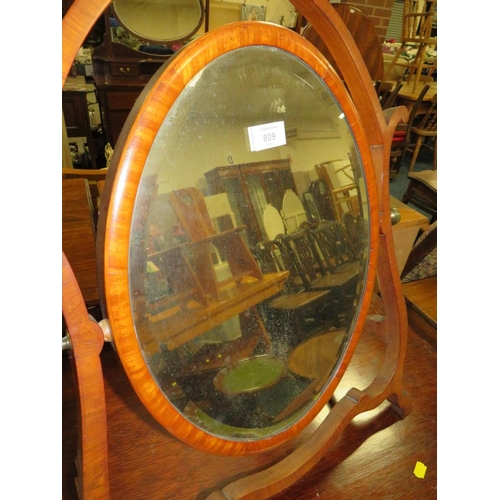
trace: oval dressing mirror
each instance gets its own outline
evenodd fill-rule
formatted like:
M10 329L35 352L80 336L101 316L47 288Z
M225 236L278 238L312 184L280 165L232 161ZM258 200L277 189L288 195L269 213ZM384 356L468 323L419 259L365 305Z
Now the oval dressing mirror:
M149 0L145 1L129 0L113 0L113 10L119 24L138 39L165 44L177 42L187 39L197 32L204 20L204 7L201 0Z
M268 449L298 434L327 403L347 366L359 336L358 315L366 307L365 282L374 278L375 267L371 253L376 235L373 166L364 132L346 88L321 54L298 34L278 26L243 22L217 29L189 44L153 78L132 111L112 158L105 234L104 273L106 303L115 346L135 390L154 417L180 439L200 449L223 454L241 454ZM284 234L266 230L264 213L270 205L283 217ZM320 179L330 192L323 199L315 186ZM331 204L329 213L320 209L326 202Z

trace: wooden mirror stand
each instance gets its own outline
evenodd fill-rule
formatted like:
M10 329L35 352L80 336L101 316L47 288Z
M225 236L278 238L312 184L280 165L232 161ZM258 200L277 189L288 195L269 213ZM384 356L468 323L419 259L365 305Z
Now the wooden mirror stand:
M407 338L407 317L393 244L389 200L388 169L392 136L398 123L408 119L406 108L394 108L382 111L368 71L348 30L327 0L291 0L298 11L308 19L335 59L355 106L369 143L377 183L378 245L370 250L377 262L378 282L385 309L387 332L387 349L381 368L372 383L363 390L352 388L336 404L309 439L276 464L264 470L239 479L210 494L209 499L267 498L291 486L309 471L325 454L353 418L361 413L374 409L387 399L400 417L406 416L410 410L410 403L403 389L402 380ZM63 254L63 310L76 363L80 402L80 439L77 459L79 494L84 499L109 498L104 388L99 356L104 340L104 331L89 318L69 264ZM108 0L76 0L63 20L63 57L62 80L63 85L76 54L91 27L109 4ZM374 282L367 284L367 290L372 293ZM358 316L366 319L367 307Z

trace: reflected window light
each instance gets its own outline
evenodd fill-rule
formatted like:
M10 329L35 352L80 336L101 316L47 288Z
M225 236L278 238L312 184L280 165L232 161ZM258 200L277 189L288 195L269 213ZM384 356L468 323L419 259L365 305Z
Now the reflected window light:
M194 88L201 77L203 73L205 68L203 68L196 74L186 86L190 88Z
M340 119L344 119L345 115L344 113L341 113L338 118Z

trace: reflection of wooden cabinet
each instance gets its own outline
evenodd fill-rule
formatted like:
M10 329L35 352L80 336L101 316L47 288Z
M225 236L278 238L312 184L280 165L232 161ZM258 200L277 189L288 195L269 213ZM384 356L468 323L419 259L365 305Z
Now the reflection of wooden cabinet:
M109 12L105 12L105 18L106 32L103 36L103 44L95 49L92 56L93 60L93 68L95 84L98 91L100 108L102 113L103 125L107 140L114 148L126 120L136 100L148 82L161 65L168 59L169 55L158 56L139 51L125 45L111 40L111 28Z
M104 130L106 135L106 139L111 145L114 148L126 120L135 102L145 85L145 83L128 78L111 78L106 75L95 74L94 77L99 96L99 102L101 109Z
M290 189L298 194L292 173L289 159L282 159L219 167L205 173L211 194L227 193L231 207L235 215L237 224L246 226L248 243L253 245L266 239L263 223L263 212L267 204L273 205L277 210L281 210L283 198L286 190Z
M62 97L62 109L68 138L83 137L88 148L88 156L89 166L85 162L84 167L97 168L95 150L93 141L87 101L85 81L84 76L78 77L68 77L63 88Z

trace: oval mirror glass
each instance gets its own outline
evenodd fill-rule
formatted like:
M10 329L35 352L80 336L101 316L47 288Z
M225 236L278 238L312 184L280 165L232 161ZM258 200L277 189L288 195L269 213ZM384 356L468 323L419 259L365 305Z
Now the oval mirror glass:
M113 0L113 9L119 24L139 39L162 43L171 43L184 40L193 35L200 27L204 17L204 8L201 0L149 0L145 2L134 0Z
M369 272L374 273L369 249L373 232L370 187L363 165L371 161L366 140L346 89L318 51L294 32L275 26L258 27L255 23L241 23L207 34L186 47L156 78L129 118L128 129L132 131L115 155L120 157L108 216L106 266L108 309L116 346L132 383L155 417L180 438L194 446L220 453L243 453L265 449L293 436L310 422L330 398L353 352L352 342ZM266 31L266 44L256 43Z

